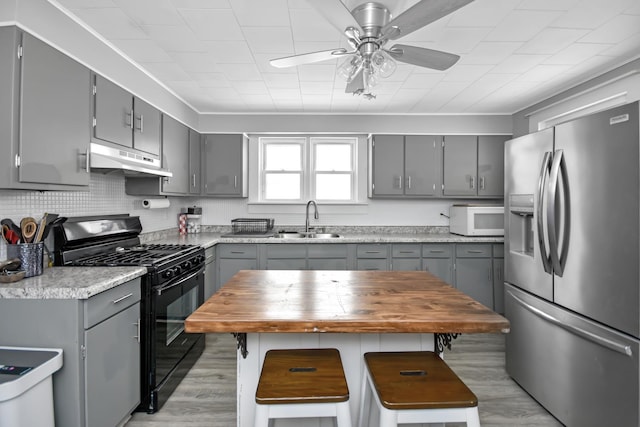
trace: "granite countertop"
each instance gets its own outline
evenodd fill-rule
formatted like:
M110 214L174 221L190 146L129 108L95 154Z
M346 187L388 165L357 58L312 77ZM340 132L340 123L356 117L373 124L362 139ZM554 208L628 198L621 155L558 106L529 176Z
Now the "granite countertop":
M0 298L13 299L87 299L97 294L144 275L148 270L144 267L53 267L43 269L43 275L27 278L15 283L0 283Z

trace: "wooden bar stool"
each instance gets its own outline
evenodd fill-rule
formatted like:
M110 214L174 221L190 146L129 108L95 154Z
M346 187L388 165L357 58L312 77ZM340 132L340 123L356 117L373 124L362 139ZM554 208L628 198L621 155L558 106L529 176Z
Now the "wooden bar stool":
M476 396L436 353L427 351L417 351L415 352L371 352L364 355L365 362L359 419L359 427L368 427L372 396L380 415L380 427L393 427L405 423L429 423L466 422L468 427L480 427Z
M256 393L255 427L268 427L272 419L281 418L300 418L335 417L337 427L351 427L351 418L349 406L349 393L338 349L293 349L291 350L270 350L266 353Z

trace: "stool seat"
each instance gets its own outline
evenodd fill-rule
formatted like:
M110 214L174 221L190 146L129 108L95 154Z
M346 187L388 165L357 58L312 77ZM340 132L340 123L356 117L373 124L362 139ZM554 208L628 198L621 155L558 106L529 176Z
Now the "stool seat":
M477 397L436 353L428 351L416 351L414 352L371 352L364 355L365 364L363 380L363 388L360 412L360 426L367 426L369 421L369 413L372 397L380 413L380 426L396 426L401 423L466 422L468 426L479 426L478 405Z
M270 350L266 352L255 398L256 404L255 426L268 425L270 419L281 418L335 417L339 427L351 427L351 419L349 405L349 392L339 351L335 349L292 349L290 350Z

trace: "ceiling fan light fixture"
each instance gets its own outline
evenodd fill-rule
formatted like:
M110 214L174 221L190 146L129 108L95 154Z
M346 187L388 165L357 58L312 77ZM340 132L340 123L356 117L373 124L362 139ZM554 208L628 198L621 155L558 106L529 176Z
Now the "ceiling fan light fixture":
M353 80L358 73L362 70L364 63L363 58L359 55L353 55L346 58L339 66L337 70L337 74L343 79L349 83Z
M371 64L373 68L374 73L378 75L382 78L387 78L391 76L395 71L397 67L395 60L387 53L383 50L379 49L372 55L371 60Z

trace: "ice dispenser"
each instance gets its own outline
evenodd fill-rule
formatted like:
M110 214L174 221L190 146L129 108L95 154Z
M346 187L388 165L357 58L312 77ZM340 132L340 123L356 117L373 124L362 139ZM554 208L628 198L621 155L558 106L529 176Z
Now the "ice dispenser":
M534 198L533 194L514 194L509 197L509 219L509 251L532 257L534 256Z

